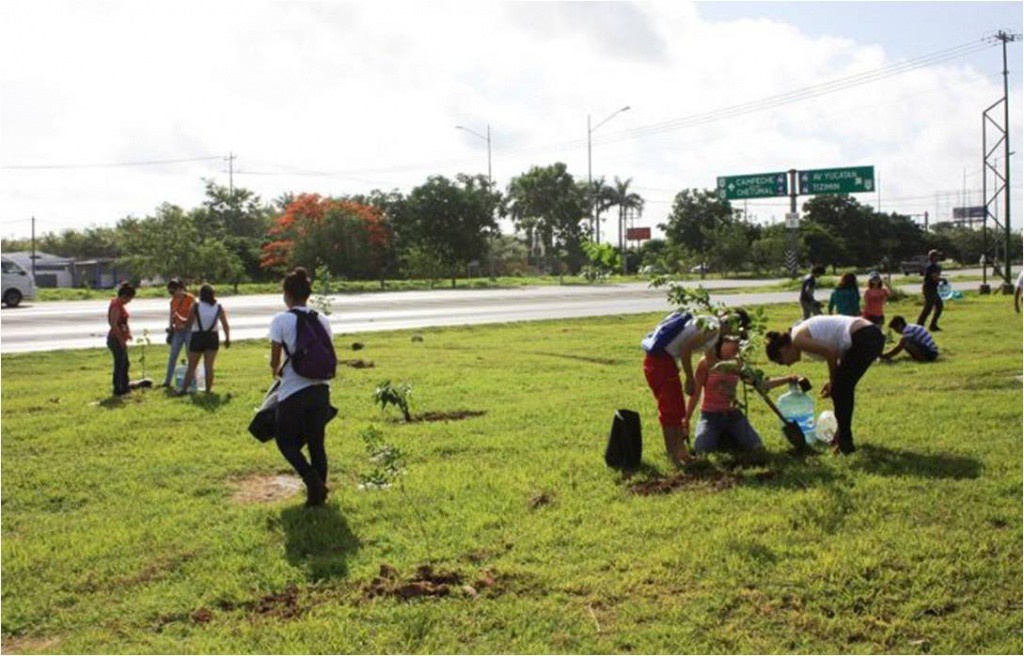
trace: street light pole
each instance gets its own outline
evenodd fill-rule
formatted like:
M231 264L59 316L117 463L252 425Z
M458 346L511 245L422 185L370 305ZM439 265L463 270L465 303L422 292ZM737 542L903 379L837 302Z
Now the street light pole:
M592 136L593 132L619 114L630 109L628 105L615 111L595 126L591 127L591 115L587 114L587 143L588 165L588 195L589 213L594 231L595 242L600 244L600 227L594 211L595 207L592 174Z
M454 128L465 131L483 140L487 143L488 169L488 178L489 182L493 182L492 173L491 135L490 127L487 123L486 132L486 136L470 128L460 125L456 125Z

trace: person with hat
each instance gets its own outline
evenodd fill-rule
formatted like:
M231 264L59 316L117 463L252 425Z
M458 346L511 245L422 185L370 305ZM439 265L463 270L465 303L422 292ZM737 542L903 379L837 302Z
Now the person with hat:
M938 322L943 310L943 302L938 292L938 288L941 278L941 268L938 263L942 258L942 253L934 248L928 252L929 265L925 268L922 289L924 300L924 306L916 323L922 327L934 308L934 314L928 327L929 331L936 332L941 331Z
M864 301L864 308L862 314L864 318L879 326L884 325L884 312L885 304L890 295L891 290L885 283L881 275L876 271L871 271L868 277L868 286L863 295Z

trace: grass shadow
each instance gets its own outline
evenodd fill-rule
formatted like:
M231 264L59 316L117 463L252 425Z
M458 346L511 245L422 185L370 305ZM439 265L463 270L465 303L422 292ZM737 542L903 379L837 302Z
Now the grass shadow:
M348 572L347 559L360 548L361 542L352 532L345 518L333 503L314 508L300 506L285 508L281 514L282 525L286 535L285 554L289 564L307 569L310 580L347 577Z
M231 402L233 398L233 394L229 392L223 396L218 393L211 393L201 392L190 394L190 400L193 405L209 412L214 412L222 406Z
M858 446L858 451L861 457L856 459L854 466L867 473L886 476L911 476L923 478L973 479L979 478L981 471L981 462L973 458L962 456L943 454L923 454L869 444Z

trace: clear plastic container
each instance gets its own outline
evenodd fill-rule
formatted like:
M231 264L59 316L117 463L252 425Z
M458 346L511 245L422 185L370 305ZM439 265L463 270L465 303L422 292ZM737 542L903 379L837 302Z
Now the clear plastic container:
M201 360L197 366L194 379L189 388L188 392L196 392L200 390L205 391L206 387L205 376L205 368ZM180 390L182 386L185 375L187 371L187 365L183 363L176 366L173 373L174 388Z
M816 430L818 439L824 442L830 442L836 434L838 427L837 421L832 411L825 410L818 416L816 424Z
M795 421L800 427L804 435L805 441L809 446L817 440L814 413L814 399L801 390L796 383L791 383L787 392L780 396L776 404L781 414L789 421Z

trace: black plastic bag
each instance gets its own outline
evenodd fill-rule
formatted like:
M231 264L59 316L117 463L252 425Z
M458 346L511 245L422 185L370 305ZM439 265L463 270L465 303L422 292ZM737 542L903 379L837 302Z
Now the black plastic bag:
M639 468L642 455L642 439L640 417L635 411L621 409L615 412L605 453L605 461L607 466L617 469L631 471Z

